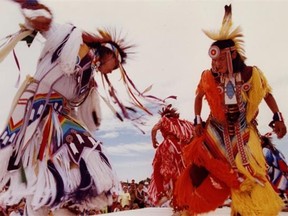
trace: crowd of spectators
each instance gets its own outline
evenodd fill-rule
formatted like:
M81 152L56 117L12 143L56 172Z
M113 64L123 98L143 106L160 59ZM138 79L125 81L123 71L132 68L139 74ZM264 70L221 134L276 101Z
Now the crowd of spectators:
M122 190L118 191L118 193L115 191L113 194L113 203L112 205L108 207L108 212L122 211L135 209L149 207L153 206L150 200L147 192L150 181L150 179L143 180L138 183L137 184L133 178L130 182L121 182L121 186Z

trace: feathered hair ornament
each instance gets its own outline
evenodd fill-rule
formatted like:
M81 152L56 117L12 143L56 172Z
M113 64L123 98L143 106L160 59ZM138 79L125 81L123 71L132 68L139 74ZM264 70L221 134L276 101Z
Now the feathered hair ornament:
M148 87L142 92L138 90L138 89L129 76L123 66L129 54L133 53L128 51L135 46L133 45L125 45L125 40L115 33L117 32L106 29L98 29L98 35L91 35L87 33L83 33L83 41L92 47L103 46L108 48L113 51L115 55L119 62L118 68L121 74L121 80L122 80L128 95L130 99L131 106L127 106L122 103L117 95L117 93L110 80L107 74L101 74L102 78L102 82L104 89L108 94L106 97L100 96L116 116L122 121L125 119L129 119L140 124L144 125L144 122L140 121L142 116L134 116L137 111L134 107L139 109L152 116L152 112L145 106L141 103L140 98L149 100L156 103L161 105L165 104L165 100L170 99L176 99L176 96L171 96L161 99L152 95L145 94L152 89L152 85ZM119 113L114 106L115 103L120 109L122 111ZM137 127L137 123L133 125Z
M157 112L162 116L160 117L164 117L164 116L168 118L179 118L179 112L178 114L177 109L172 107L172 104L170 104L164 107L159 111Z
M232 13L232 8L231 4L229 5L225 5L225 11L223 19L221 28L217 31L213 31L203 30L203 31L207 36L213 40L217 41L224 40L232 40L235 44L235 48L241 57L243 61L246 59L245 54L243 36L242 32L242 28L239 26L234 29L233 30Z

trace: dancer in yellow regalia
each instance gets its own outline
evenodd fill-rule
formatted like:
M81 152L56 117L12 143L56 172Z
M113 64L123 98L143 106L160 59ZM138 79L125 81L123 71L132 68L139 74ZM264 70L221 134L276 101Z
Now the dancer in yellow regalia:
M184 207L193 215L215 210L218 206L222 205L227 198L231 196L231 215L251 216L256 215L267 216L277 215L284 204L272 187L266 176L266 165L261 146L260 137L256 127L256 117L260 103L263 98L272 112L274 124L274 131L280 139L286 134L286 128L282 115L272 94L271 89L264 75L258 67L245 65L246 58L244 53L242 35L240 27L233 29L231 5L225 7L225 13L221 29L216 32L204 31L206 35L214 41L209 50L209 54L212 60L211 69L203 71L197 89L194 106L195 116L195 132L197 137L184 149L184 155L187 167L178 178L174 196L178 203ZM202 101L205 96L210 108L210 113L204 128L201 119Z

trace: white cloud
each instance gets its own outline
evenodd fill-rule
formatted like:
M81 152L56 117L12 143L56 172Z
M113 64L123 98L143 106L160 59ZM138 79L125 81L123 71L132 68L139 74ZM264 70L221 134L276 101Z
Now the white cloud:
M107 151L109 155L117 156L134 157L141 154L144 154L153 150L153 148L151 144L149 143L135 143L133 144L122 144L111 146L106 146L106 151Z
M113 139L118 137L119 135L119 133L115 131L112 131L108 132L101 136L102 138L107 139Z
M140 167L147 166L151 166L151 162L148 160L144 160L146 161L140 161L126 162L118 163L117 165L113 165L115 166L125 168L130 168L137 167L142 166Z

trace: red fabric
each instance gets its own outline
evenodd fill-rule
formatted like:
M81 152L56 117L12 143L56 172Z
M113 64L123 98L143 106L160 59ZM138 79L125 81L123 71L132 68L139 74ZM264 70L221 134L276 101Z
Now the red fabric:
M184 169L184 165L182 160L180 147L176 140L168 139L163 141L156 151L155 156L153 162L153 173L151 177L152 181L151 180L150 186L149 193L152 198L154 203L156 204L158 200L162 196L158 197L160 194L164 195L172 189L170 185L170 181L175 182L180 173L180 171Z
M196 188L191 184L190 177L189 168L187 168L180 176L177 181L174 192L174 197L175 201L180 208L187 208L192 215L197 214L204 213L215 210L218 207L224 203L226 199L230 196L230 189L222 182L218 180L210 174L205 178L200 186Z
M193 135L193 125L190 121L183 120L176 118L172 118L162 117L160 130L163 137L163 141L157 149L153 162L153 173L151 177L151 182L149 188L149 194L152 198L155 205L162 196L166 194L172 193L173 188L174 184L180 173L184 168L184 163L182 155L182 149L191 139Z
M238 177L236 173L232 170L230 165L227 161L223 161L215 158L211 155L207 148L203 145L204 140L204 136L203 136L199 138L194 138L192 142L184 148L184 156L185 164L190 165L193 163L200 166L204 166L211 174L229 186L234 188L238 188L240 185L238 181Z
M163 176L161 174L161 166L162 162L161 158L160 158L156 156L155 159L157 158L157 160L154 160L153 167L153 177L152 177L154 181L155 186L157 191L157 193L162 193L164 192L164 188L163 184L164 180ZM156 154L157 156L157 151Z
M240 184L238 180L237 174L232 170L230 166L227 162L216 159L212 157L202 143L204 138L195 138L192 143L188 145L185 149L185 162L190 165L181 173L176 183L174 194L175 199L177 204L182 208L187 208L192 215L197 214L203 213L215 210L218 207L223 204L226 199L230 196L230 187L235 188L239 188ZM192 184L190 173L190 168L194 164L205 167L209 173L208 175L197 188L194 186Z

